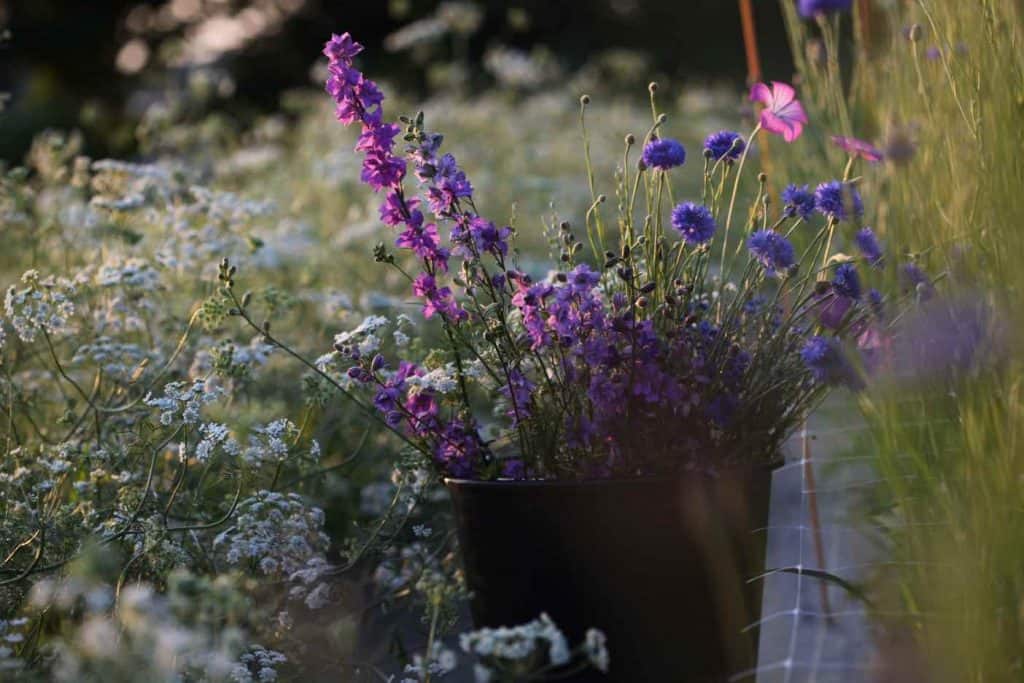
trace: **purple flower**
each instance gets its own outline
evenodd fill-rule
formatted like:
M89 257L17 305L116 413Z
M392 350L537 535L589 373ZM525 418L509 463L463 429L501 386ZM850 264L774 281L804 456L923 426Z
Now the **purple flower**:
M915 131L913 126L896 126L889 133L885 145L885 153L888 160L893 163L899 164L903 164L911 160L916 152Z
M852 5L852 0L798 0L797 4L799 12L803 18L811 18L820 14L849 11Z
M704 149L710 153L710 158L716 161L724 158L733 160L738 159L743 152L746 146L742 137L736 132L727 130L723 130L712 134L707 137L704 142Z
M672 224L681 235L687 244L702 244L711 240L716 230L716 223L710 211L707 207L690 202L682 202L673 209L671 219Z
M501 478L516 480L526 480L527 474L525 464L521 458L512 458L502 462Z
M814 212L815 206L815 201L814 194L810 192L807 184L801 187L794 184L789 184L782 192L781 197L784 207L784 212L786 216L791 217L798 216L804 220L808 220Z
M814 336L807 341L801 351L801 357L805 365L817 382L830 385L845 383L856 385L856 375L846 360L836 339L832 337Z
M361 176L361 180L376 191L386 188L393 188L399 185L404 177L406 168L404 160L393 156L387 152L374 151L368 154L364 160Z
M880 291L875 288L871 288L868 292L868 301L871 307L872 312L878 319L885 319L884 297Z
M449 287L438 288L434 277L427 273L421 273L413 280L413 293L425 300L423 312L425 318L429 318L438 313L453 321L461 320L467 317L466 312L460 308L455 300Z
M837 329L841 326L853 304L853 299L842 295L829 283L821 294L816 294L814 306L818 320L825 328Z
M915 263L909 262L902 265L900 272L900 278L905 292L915 292L923 302L931 299L934 293L934 286L925 272Z
M740 403L738 398L731 394L727 394L723 393L716 396L711 399L706 406L705 411L709 418L719 427L726 427L732 419Z
M804 126L808 120L805 112L800 102L796 99L793 87L787 84L773 81L770 88L763 83L757 83L752 86L749 100L761 102L764 106L760 115L760 126L769 132L783 136L785 142L792 142L800 136Z
M377 126L365 126L355 147L355 151L376 152L383 152L390 153L393 147L394 139L401 130L396 124L382 124Z
M460 420L456 419L447 424L438 435L438 444L435 450L434 457L439 466L448 476L464 478L473 477L484 452L485 447L476 429L465 424Z
M850 263L843 263L837 267L832 284L834 291L841 296L856 300L860 298L862 292L860 280L854 264Z
M440 240L437 226L432 223L424 225L410 224L397 238L395 243L398 247L412 250L421 259L436 266L440 270L447 271L448 251L440 247Z
M417 374L418 369L415 364L404 361L400 361L398 369L386 382L381 385L374 399L375 407L383 413L388 414L396 410L400 396L405 391L407 378Z
M327 90L337 102L336 117L342 124L347 125L360 121L369 126L375 126L381 124L382 112L379 106L383 100L383 95L375 83L367 79L360 73L344 65L331 65L329 69L329 76L326 86Z
M434 164L424 164L418 170L418 174L428 174L427 199L432 211L440 218L449 218L454 215L456 203L463 198L472 197L473 189L464 172L460 170L452 154L445 154Z
M413 225L420 225L423 221L423 214L418 210L419 202L418 198L409 198L404 200L396 191L389 192L380 209L380 216L382 221L389 226L394 226L406 223ZM407 219L406 211L410 212Z
M532 342L531 347L534 351L550 344L550 336L546 328L545 316L543 310L546 298L552 294L553 289L551 285L546 283L531 284L528 278L520 277L515 280L517 291L510 302L520 311L527 334Z
M654 138L645 147L642 154L642 159L646 166L666 171L674 167L683 165L686 158L686 151L682 144L674 139L664 138Z
M868 142L851 137L834 135L830 138L834 144L845 151L853 157L859 157L871 163L876 163L882 160L883 156L882 152Z
M987 297L971 293L956 293L954 298L942 297L923 303L905 316L901 323L900 333L893 341L892 374L901 379L916 381L939 381L944 383L984 367L991 368L1004 359L1010 347L1005 312L994 308L986 301Z
M533 392L535 386L523 373L516 369L510 369L509 374L509 383L500 389L500 393L509 400L509 408L506 414L512 418L513 427L531 415L531 404Z
M589 293L600 281L600 274L591 269L587 264L581 264L568 273L568 284L576 291L580 293Z
M839 221L847 219L852 214L858 216L863 214L863 203L858 192L851 184L834 180L819 184L815 191L815 207L820 213L829 218Z
M329 61L333 63L338 62L350 62L363 50L363 46L357 42L353 40L350 34L347 32L340 35L332 34L331 39L327 41L323 50L323 54L328 57Z
M792 268L795 262L795 252L791 243L783 236L771 230L757 230L748 239L747 246L753 256L765 269L769 275L774 275L780 272L785 272Z
M512 232L510 227L497 228L494 223L481 217L462 214L457 217L451 235L452 244L459 245L456 252L467 258L482 254L489 253L497 257L504 257L508 252L508 239Z
M856 233L855 238L856 243L861 253L868 262L872 265L878 265L881 261L883 257L883 253L882 248L873 230L869 227L864 227Z

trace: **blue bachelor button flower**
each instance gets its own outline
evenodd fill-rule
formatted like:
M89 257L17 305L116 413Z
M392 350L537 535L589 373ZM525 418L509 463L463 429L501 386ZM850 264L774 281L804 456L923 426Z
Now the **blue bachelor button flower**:
M852 185L835 180L822 183L815 190L815 208L826 217L839 221L847 219L851 208L853 214L859 216L863 214L863 203L859 194Z
M813 193L809 189L807 185L799 186L790 183L783 191L781 195L785 216L792 217L798 216L806 221L813 215L815 208L815 198Z
M682 144L676 140L667 138L651 140L645 147L642 154L642 160L646 166L665 171L684 164L686 159L686 151Z
M834 278L832 283L834 291L840 295L856 300L860 298L862 291L859 276L855 267L852 263L843 263L837 267Z
M855 238L856 243L861 253L868 262L872 265L877 265L881 262L883 255L882 248L873 230L869 227L864 227L856 233Z
M733 131L723 130L712 134L707 137L704 143L704 149L710 153L710 159L717 161L723 159L728 159L733 160L738 159L745 149L745 142L739 134Z
M769 275L774 275L781 271L788 271L795 263L795 252L791 243L783 236L771 230L760 230L754 232L748 239L747 246L752 255L765 269Z
M801 357L804 363L816 381L825 384L832 385L846 382L854 383L855 375L843 356L836 339L831 337L815 336L807 340L801 351Z
M799 12L803 18L811 18L819 14L823 14L847 11L851 10L852 0L798 0L797 4Z
M692 202L683 202L676 206L672 213L671 220L672 224L681 235L687 244L701 244L711 240L716 229L716 223L711 213L705 206L696 204Z

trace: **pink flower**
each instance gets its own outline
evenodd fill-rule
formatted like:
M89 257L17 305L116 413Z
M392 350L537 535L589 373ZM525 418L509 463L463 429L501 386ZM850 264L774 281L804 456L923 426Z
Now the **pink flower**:
M858 156L871 163L878 163L883 157L882 152L867 142L851 137L834 135L830 138L833 143L854 157Z
M761 102L765 107L760 113L760 124L763 129L775 134L782 135L786 142L792 142L800 136L804 125L808 121L805 111L800 103L795 97L795 90L788 84L773 81L770 88L763 83L757 83L752 86L750 96L751 101Z

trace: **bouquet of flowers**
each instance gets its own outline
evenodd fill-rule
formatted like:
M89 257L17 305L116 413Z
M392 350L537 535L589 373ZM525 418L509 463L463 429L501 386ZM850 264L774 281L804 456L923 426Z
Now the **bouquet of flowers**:
M323 51L330 63L326 90L336 102L339 122L362 127L355 149L364 155L361 179L382 197L379 219L398 233L393 243L408 259L378 244L375 260L403 273L426 318L440 322L446 344L422 358L385 357L378 336L383 320L368 319L359 329L338 335L334 351L317 364L354 401L388 426L446 477L491 479L574 479L649 476L690 468L711 469L741 462L771 462L784 441L832 385L858 386L884 349L887 298L863 283L883 262L882 248L871 228L862 226L863 203L851 173L858 159L877 160L877 151L857 139L834 139L851 156L841 179L810 186L788 185L777 204L762 173L747 211L736 208L745 162L759 134L778 134L789 143L801 135L807 117L792 88L784 83L755 84L750 98L762 104L759 123L746 138L733 131L715 132L703 143L703 193L698 201L675 201L672 172L688 160L684 145L665 134L667 116L656 111L656 84L651 83L652 126L640 137L628 134L615 180L615 220L608 219L605 195L597 193L583 128L592 203L578 226L565 221L549 230L558 255L549 273L530 273L518 264L514 229L497 224L477 212L473 186L452 155L442 151L443 136L426 128L423 112L386 122L379 88L353 65L363 47L346 34L332 36ZM222 275L230 290L233 273L227 265ZM590 98L581 99L581 123Z

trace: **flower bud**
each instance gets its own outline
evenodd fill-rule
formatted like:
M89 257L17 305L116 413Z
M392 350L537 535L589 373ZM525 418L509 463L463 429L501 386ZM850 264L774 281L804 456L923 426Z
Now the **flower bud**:
M651 81L648 86L649 92L654 93L658 90L658 86L657 82Z
M920 24L914 23L916 24L911 25L907 33L907 36L910 41L915 43L920 41L923 34L923 30Z
M635 142L635 138L634 134L630 133L625 136L625 144L630 146L634 144Z
M580 100L581 105L585 106L589 104L591 100L590 96L586 94L582 94L584 95L581 95Z

